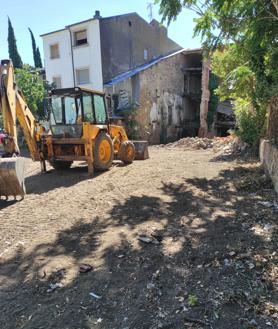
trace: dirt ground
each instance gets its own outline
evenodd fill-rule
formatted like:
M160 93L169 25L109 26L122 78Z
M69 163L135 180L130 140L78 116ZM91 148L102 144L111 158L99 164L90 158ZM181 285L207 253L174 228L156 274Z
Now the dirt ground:
M225 329L250 328L278 328L278 298L277 229L278 211L274 203L275 197L270 185L256 161L240 162L233 159L219 157L211 150L188 150L151 147L149 160L135 162L127 167L117 163L108 171L89 179L85 167L79 166L60 173L51 170L46 174L40 173L38 164L28 160L27 196L22 202L0 201L0 328L64 329L140 329L221 328ZM79 273L80 264L90 264L94 268L89 273ZM56 285L56 289L51 289L51 284Z

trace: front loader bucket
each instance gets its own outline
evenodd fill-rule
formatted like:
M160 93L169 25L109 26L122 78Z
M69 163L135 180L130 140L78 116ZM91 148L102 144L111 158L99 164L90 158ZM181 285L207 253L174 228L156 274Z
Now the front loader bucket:
M149 158L148 146L148 142L146 141L132 141L135 147L135 160L144 160Z
M10 195L15 197L19 195L23 197L25 194L25 185L24 181L25 171L25 162L24 158L20 157L12 157L8 158L0 158L0 198L4 196L4 197L8 198Z

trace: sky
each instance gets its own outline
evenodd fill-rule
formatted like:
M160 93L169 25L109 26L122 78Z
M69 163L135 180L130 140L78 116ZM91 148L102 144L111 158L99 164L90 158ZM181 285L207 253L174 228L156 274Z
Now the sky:
M15 33L18 49L24 63L33 64L33 59L30 35L28 29L29 26L34 34L43 58L42 40L39 35L63 28L67 25L94 17L95 10L100 10L102 17L124 14L130 12L136 12L147 21L151 21L149 17L150 12L147 7L151 0L80 0L76 1L64 0L49 0L45 1L37 0L10 0L5 2L1 7L0 20L0 59L8 58L7 30L8 30L7 16L10 17ZM194 17L194 13L188 10L183 10L175 22L172 22L168 28L168 36L185 48L195 48L200 46L200 40L197 38L193 39ZM158 13L159 9L159 5L153 5L152 16L160 22L161 18Z

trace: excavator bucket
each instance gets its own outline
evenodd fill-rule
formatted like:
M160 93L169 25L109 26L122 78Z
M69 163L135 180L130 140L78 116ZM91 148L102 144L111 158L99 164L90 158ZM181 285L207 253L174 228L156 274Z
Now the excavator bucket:
M149 158L148 146L148 142L146 141L132 141L135 147L135 160L144 160Z
M19 196L24 197L25 193L25 184L24 180L25 168L25 162L24 158L20 157L11 157L9 158L0 158L0 198L4 197L8 198L10 196L15 196L13 197Z

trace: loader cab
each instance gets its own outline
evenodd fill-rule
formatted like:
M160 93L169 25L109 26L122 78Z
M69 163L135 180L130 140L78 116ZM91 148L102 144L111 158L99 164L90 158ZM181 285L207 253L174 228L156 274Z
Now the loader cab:
M67 137L80 138L82 135L82 123L87 122L98 125L108 125L108 116L106 107L104 93L93 91L88 89L76 87L77 88L57 89L53 90L49 93L48 106L50 117L50 126L53 136L62 137Z

